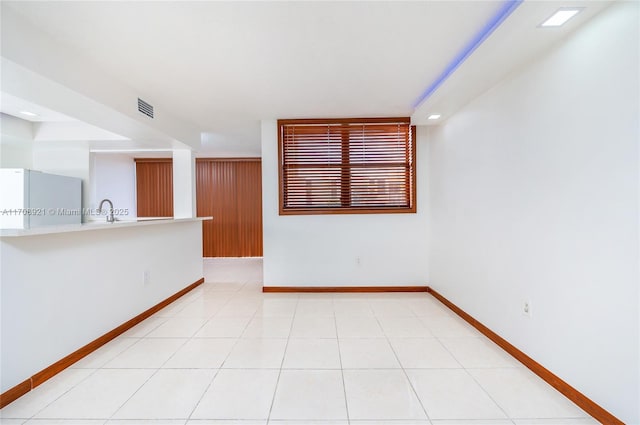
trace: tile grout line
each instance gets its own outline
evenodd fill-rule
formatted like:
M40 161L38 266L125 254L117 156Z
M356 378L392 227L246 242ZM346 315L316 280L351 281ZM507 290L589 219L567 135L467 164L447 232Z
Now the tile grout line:
M104 362L101 366L93 368L73 368L72 364L67 370L94 370L85 377L69 388L57 397L48 403L28 418L26 418L24 424L32 420L41 419L50 419L54 420L54 418L36 418L37 415L55 402L62 398L65 395L101 370L105 369L104 366L124 352L141 342L144 337L126 337L129 338L136 339L138 340L118 353L112 358ZM104 422L106 423L110 418L109 418ZM81 361L85 358L78 360Z
M271 417L276 395L278 388L281 375L283 370L284 360L285 360L292 331L295 321L300 299L299 297L296 297L296 305L294 309L294 313L292 318L286 343L277 377L275 386L268 414L267 416L266 425L268 425L271 420Z
M440 344L449 354L460 366L460 368L455 368L464 370L467 375L474 381L489 398L505 415L505 419L509 421L513 424L515 424L514 420L510 417L503 407L499 404L475 378L462 363L446 345L442 342L441 338L476 338L481 339L483 335L477 335L461 336L455 337L453 336L445 337L433 334L433 336ZM496 369L495 367L490 369ZM420 320L422 321L424 325L424 321Z
M189 422L193 414L197 409L201 403L205 395L209 390L215 381L216 378L222 369L225 363L231 354L233 350L240 340L242 336L253 319L257 313L257 308L256 310L247 322L245 326L236 339L236 341L230 349L225 358L217 369L216 372L194 406L187 418L185 424ZM220 310L213 315L209 320L213 319L223 308L227 306L236 295L230 297ZM196 333L205 326L203 325ZM241 292L239 290L234 292ZM243 284L241 288L245 285Z
M89 378L95 374L100 370L104 369L104 366L130 348L138 344L145 337L123 337L121 335L116 338L113 341L119 338L126 338L137 339L137 341L116 354L111 358L104 362L101 366L92 368L74 368L73 365L69 366L66 370L94 370L92 372L60 394L60 395L49 402L44 406L26 419L22 418L17 419L24 419L26 423L32 420L39 419L50 419L48 418L36 418L37 415L58 400ZM148 331L147 334L155 330L155 328ZM79 360L77 363L83 360L87 357ZM94 354L93 352L88 355ZM158 327L162 324L158 324Z
M48 403L28 418L16 418L19 420L24 420L23 424L24 424L32 420L41 419L48 419L46 418L36 418L37 415L48 407L55 402L61 398L73 389L75 388L90 377L94 375L100 369L96 367L93 371L74 385L69 388L57 397ZM2 415L0 413L0 419L2 419ZM7 419L14 419L12 418L4 418Z
M515 424L514 420L509 415L506 411L488 392L477 380L454 354L441 340L441 338L448 338L440 336L434 334L435 339L439 342L442 347L459 363L461 367L465 372L481 389L489 398L504 414L506 419L510 421L513 424ZM467 338L480 338L484 335L471 335ZM463 339L464 337L458 337ZM450 336L449 338L454 338ZM433 297L432 295L429 296Z
M510 422L514 423L513 419L511 418L505 410L487 391L475 378L462 363L449 349L440 339L440 337L434 335L435 338L444 349L444 350L448 352L451 357L456 360L456 362L460 365L462 370L472 379L498 408L502 411L505 416Z
M160 370L162 370L162 366L168 362L182 347L184 347L191 338L185 338L184 342L156 369L119 407L115 409L106 422L113 420L115 415L148 383L153 377L157 375ZM144 339L154 339L146 336L139 341L140 343ZM125 369L144 370L140 368L123 368ZM181 338L172 338L175 339L183 339ZM149 333L154 332L150 331Z
M428 422L432 424L431 419L425 407L407 373L404 366L401 362L387 334L382 326L378 317L374 312L374 316L378 324L382 330L386 341L389 346L394 354L399 365L406 379L421 407L426 417Z
M486 390L473 376L462 363L454 354L441 340L441 338L447 338L433 334L433 332L429 329L433 336L443 348L460 366L460 368L455 368L464 370L466 374L472 378L472 379L498 408L504 413L506 419L513 424L516 424L511 417L507 413L504 409ZM469 336L457 337L460 338L479 338L483 335L471 335ZM426 328L429 326L425 324ZM420 321L424 324L423 320ZM450 336L449 338L455 338Z
M347 395L345 378L344 373L344 367L342 361L340 346L340 336L338 332L337 322L337 318L335 314L335 298L333 298L331 303L334 315L333 317L336 334L336 338L338 349L340 368L341 375L343 387L343 391L345 403L345 407L347 418L347 423L351 423L349 411L349 407Z
M193 337L210 319L207 319L200 328L193 333L191 337L163 337L166 339L184 339L184 341L146 380L115 410L107 420L107 422L113 420L115 415L121 410L123 406L133 398L152 378L158 374L158 373L169 360L174 357L176 353L188 343ZM177 317L175 315L167 317L167 320L150 331L141 338L139 342L132 345L133 346L139 343L144 339L163 339L163 338L157 338L149 337L148 335L170 320ZM196 301L195 297L193 300L185 304L185 306L178 310L176 314L180 313L184 309L190 304ZM125 369L136 369L140 370L145 368L122 368ZM119 354L114 359L129 349L129 347ZM202 297L203 294L199 294L198 298ZM212 379L213 380L217 374L217 371ZM229 302L231 298L224 304L225 305ZM212 319L217 313L211 316ZM100 368L104 370L104 367Z

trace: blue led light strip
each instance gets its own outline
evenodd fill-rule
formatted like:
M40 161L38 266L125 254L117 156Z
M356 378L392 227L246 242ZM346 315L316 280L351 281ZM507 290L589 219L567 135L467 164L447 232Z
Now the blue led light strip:
M413 107L416 108L435 92L458 67L483 43L486 38L494 32L500 25L524 0L507 0L502 7L476 35L465 47L449 64L433 83L426 89L414 104Z

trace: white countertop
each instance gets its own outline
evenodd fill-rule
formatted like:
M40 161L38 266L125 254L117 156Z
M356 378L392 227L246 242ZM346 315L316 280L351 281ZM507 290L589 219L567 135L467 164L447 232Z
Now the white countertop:
M214 219L211 217L198 217L196 218L166 219L157 219L141 218L136 221L116 221L112 223L94 221L80 224L45 226L27 229L0 229L0 237L16 237L40 235L86 231L113 229L129 227L135 227L156 225L202 221Z

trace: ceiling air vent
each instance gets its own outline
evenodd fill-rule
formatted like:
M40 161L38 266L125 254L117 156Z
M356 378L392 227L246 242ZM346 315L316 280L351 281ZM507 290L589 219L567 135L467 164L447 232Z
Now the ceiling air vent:
M146 115L151 118L154 118L154 107L148 103L139 98L138 99L138 111Z

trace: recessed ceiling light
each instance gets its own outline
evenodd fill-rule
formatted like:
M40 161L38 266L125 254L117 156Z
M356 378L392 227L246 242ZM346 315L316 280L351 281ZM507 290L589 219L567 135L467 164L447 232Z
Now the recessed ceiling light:
M32 117L36 117L39 115L37 114L32 112L26 111L20 111L20 113L26 116Z
M440 118L441 116L441 114L433 114L428 117L428 120L436 120Z
M544 27L556 27L561 26L578 13L582 10L578 8L566 9L568 8L562 8L558 10L552 15L539 26Z

